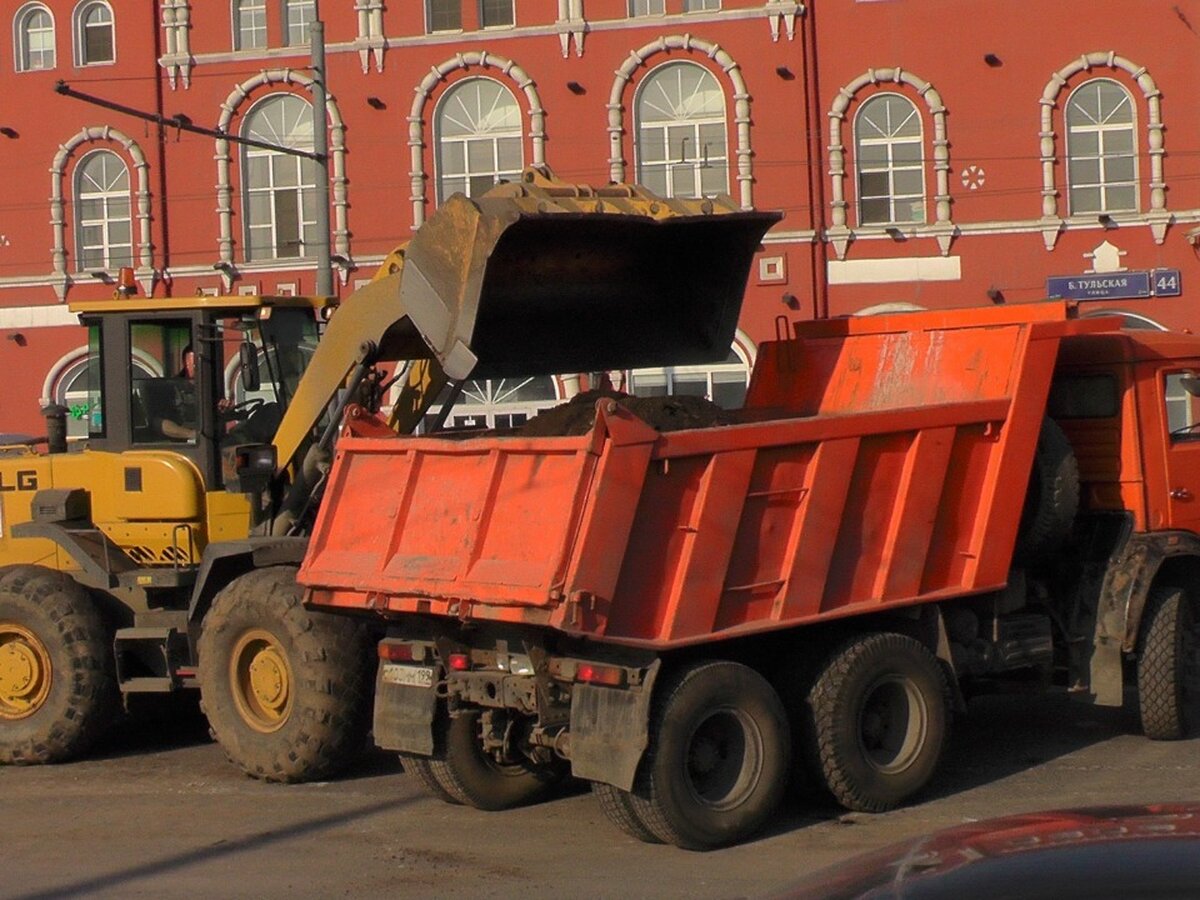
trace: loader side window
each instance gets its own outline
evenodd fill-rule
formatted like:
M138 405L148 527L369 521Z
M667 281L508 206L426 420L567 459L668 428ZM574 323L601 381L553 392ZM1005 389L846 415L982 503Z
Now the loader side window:
M186 319L166 319L130 323L131 438L133 443L195 442L198 428L198 412L196 398L196 353L193 347L191 323ZM133 362L136 355L152 361L155 377L146 377L143 368Z

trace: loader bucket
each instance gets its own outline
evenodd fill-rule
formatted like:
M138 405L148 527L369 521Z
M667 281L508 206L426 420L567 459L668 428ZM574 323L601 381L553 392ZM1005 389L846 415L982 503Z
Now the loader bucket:
M751 262L767 229L780 217L777 213L736 210L731 201L664 201L628 186L565 196L535 184L501 185L475 202L456 194L422 226L407 247L401 281L401 304L451 378L531 375L724 361L732 343Z

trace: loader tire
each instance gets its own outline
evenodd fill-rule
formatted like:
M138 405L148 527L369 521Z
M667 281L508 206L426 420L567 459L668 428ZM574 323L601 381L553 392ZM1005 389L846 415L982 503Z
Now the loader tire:
M593 782L591 788L602 810L609 821L627 835L645 843L658 844L664 843L643 821L634 807L631 794L614 786L605 783Z
M1058 549L1072 532L1080 501L1080 478L1077 458L1069 441L1059 425L1047 417L1043 421L1035 452L1035 457L1021 517L1015 554L1016 561L1027 564L1044 558Z
M819 764L828 790L847 810L880 812L892 809L922 789L937 770L948 735L950 708L946 679L936 658L917 640L897 633L873 633L854 637L833 653L811 688L809 703L815 747L809 751Z
M484 750L482 743L480 709L470 709L450 718L444 727L444 755L430 759L431 771L438 784L457 802L482 810L497 811L535 803L547 798L563 779L566 769L560 764L539 765L525 759L498 760Z
M657 687L651 713L648 750L642 760L631 799L634 811L649 830L662 841L689 850L708 850L745 839L761 828L783 799L790 768L791 744L786 712L774 688L758 673L745 665L727 661L706 661L681 668Z
M1151 590L1143 622L1137 665L1137 678L1139 710L1144 733L1153 740L1177 740L1192 736L1200 720L1200 637L1194 601L1184 589L1172 586L1159 586Z
M211 733L223 748L228 759L250 776L272 782L290 783L325 779L345 769L363 750L370 719L373 678L372 657L365 629L354 620L305 609L293 567L279 566L253 571L235 579L218 593L204 620L198 646L201 707L208 718Z
M453 805L460 805L462 801L452 794L437 776L434 771L432 759L401 752L400 756L404 772L414 777L424 792L431 797Z
M111 723L119 702L112 656L112 637L86 590L66 574L35 566L16 566L0 574L0 764L38 764L62 762L82 755Z

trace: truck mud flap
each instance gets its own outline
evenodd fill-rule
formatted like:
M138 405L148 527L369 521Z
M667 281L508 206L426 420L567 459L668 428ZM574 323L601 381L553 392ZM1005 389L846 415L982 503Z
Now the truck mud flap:
M570 751L572 774L576 777L609 784L627 791L632 789L638 766L648 743L648 723L653 687L662 663L657 659L649 668L640 690L620 690L603 686L577 685L573 690L570 717Z
M375 744L383 749L426 756L435 755L433 724L437 708L436 686L427 688L385 683L382 679L382 666L376 682L373 728Z

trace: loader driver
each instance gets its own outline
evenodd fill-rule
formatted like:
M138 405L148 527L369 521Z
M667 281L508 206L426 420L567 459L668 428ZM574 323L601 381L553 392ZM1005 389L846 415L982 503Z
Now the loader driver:
M196 384L196 355L192 345L188 344L181 353L181 367L174 379L162 378L143 386L143 391L156 414L151 417L153 426L165 439L173 441L195 441L197 434ZM221 398L217 405L218 412L224 413L234 405L228 398Z

